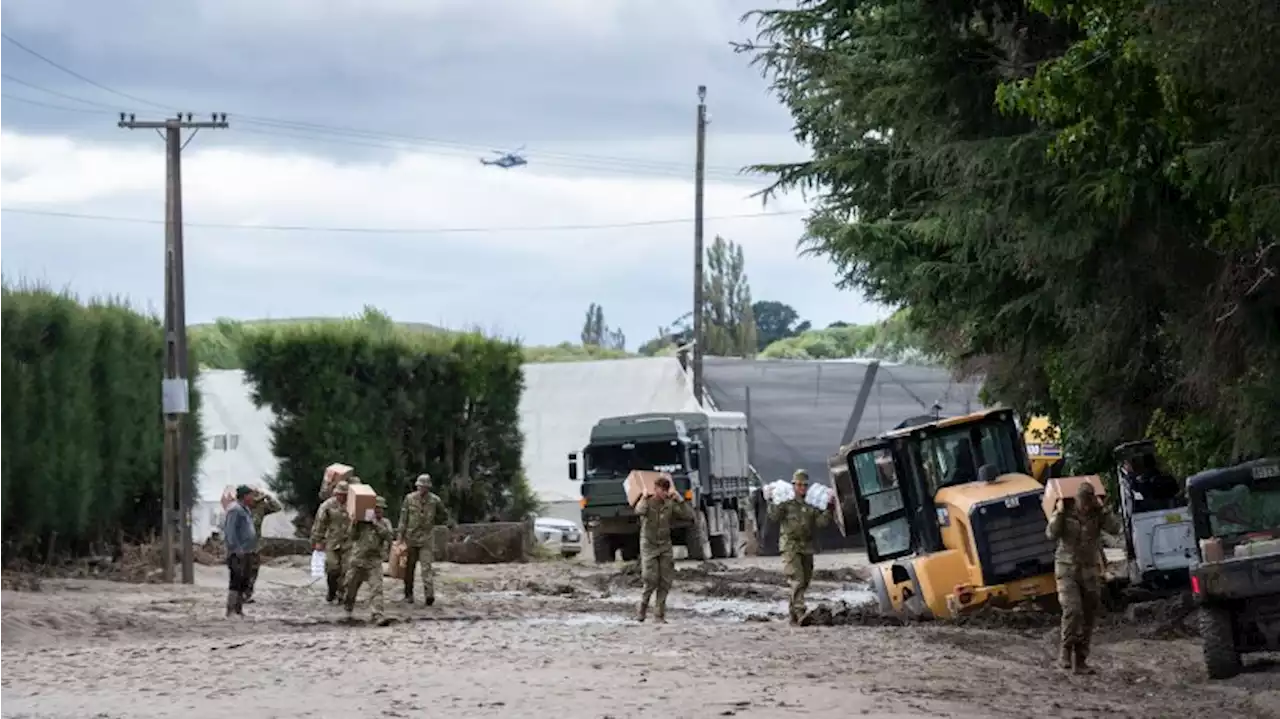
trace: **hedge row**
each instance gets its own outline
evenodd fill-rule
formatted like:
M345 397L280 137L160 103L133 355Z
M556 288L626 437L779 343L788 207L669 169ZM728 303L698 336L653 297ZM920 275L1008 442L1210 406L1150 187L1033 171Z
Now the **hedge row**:
M261 327L247 330L239 353L257 405L273 410L272 441L280 468L268 484L287 503L309 518L318 507L323 468L336 460L354 466L358 475L389 500L392 517L417 473L430 472L452 519L460 523L494 520L521 520L536 511L536 501L522 473L518 407L523 386L520 345L473 334L426 334L354 321Z
M51 548L58 554L75 554L154 537L161 526L163 427L161 405L164 341L160 322L114 300L81 304L75 297L25 285L13 286L3 285L0 360L2 410L0 468L6 558L45 557ZM189 428L194 469L204 448L199 433L199 399L193 375Z

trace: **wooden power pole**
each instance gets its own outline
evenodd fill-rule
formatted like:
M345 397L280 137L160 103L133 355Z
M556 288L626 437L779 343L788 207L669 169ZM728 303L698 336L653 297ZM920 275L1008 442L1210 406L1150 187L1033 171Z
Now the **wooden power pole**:
M184 425L189 409L188 361L186 328L181 173L181 153L186 144L182 139L183 130L189 129L193 131L187 142L201 129L222 129L228 127L225 113L214 114L209 121L194 121L190 113L159 121L137 121L134 115L121 113L118 126L127 129L152 129L161 131L166 143L165 297L164 320L165 346L165 365L162 383L162 410L165 416L164 430L162 536L164 581L172 582L174 578L173 554L175 515L178 520L182 558L182 583L194 583L194 562L191 529L193 482L191 462L191 438Z
M695 176L694 273L693 314L693 388L696 400L701 405L704 400L704 384L703 365L705 328L704 323L704 282L703 277L704 255L703 218L704 210L705 148L706 124L706 87L701 84L698 88Z

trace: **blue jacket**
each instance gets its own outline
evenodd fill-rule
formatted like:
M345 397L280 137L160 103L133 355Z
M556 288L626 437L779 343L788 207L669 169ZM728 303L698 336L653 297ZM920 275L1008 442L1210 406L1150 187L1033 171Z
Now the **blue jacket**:
M227 555L246 554L255 551L257 546L257 538L250 511L237 501L227 509L224 524L224 544Z

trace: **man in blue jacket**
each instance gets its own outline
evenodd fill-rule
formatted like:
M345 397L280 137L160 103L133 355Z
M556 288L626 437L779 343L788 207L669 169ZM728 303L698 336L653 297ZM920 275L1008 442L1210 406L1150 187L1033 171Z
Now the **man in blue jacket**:
M241 616L245 597L251 586L249 586L253 555L257 547L257 534L255 530L251 510L253 502L253 491L249 486L242 485L236 488L236 501L227 509L224 522L224 543L227 563L230 575L227 598L226 617Z

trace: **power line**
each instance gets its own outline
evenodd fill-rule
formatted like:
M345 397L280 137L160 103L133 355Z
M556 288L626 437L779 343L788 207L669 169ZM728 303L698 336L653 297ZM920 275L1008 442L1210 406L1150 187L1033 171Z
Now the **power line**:
M29 99L5 93L0 93L0 97L10 100L46 108L70 112L86 113L96 115L104 115L102 111L83 108L68 107Z
M486 145L459 142L428 137L387 132L238 113L228 113L243 122L276 127L280 129L303 130L350 136L406 141L424 145L450 147L472 151L486 151L490 148ZM173 107L117 90L73 70L27 46L6 33L0 32L0 37L39 60L69 75L105 92L153 107L172 111ZM693 168L679 163L648 161L642 159L567 153L545 152L538 155L545 158L625 165L652 170L662 168L692 172ZM738 175L740 171L735 168L706 168L712 172ZM71 98L86 103L109 107L105 104L79 98Z
M342 234L387 234L410 235L449 234L492 234L508 232L572 231L599 230L693 223L696 218L669 218L663 219L595 224L546 225L434 228L350 227L213 223L184 222L184 226L212 229L251 231L331 233ZM161 219L113 216L16 208L0 207L0 212L25 215L99 221L157 225L166 222ZM703 218L707 220L730 220L788 216L802 213L806 210L790 210L786 211L735 214Z

